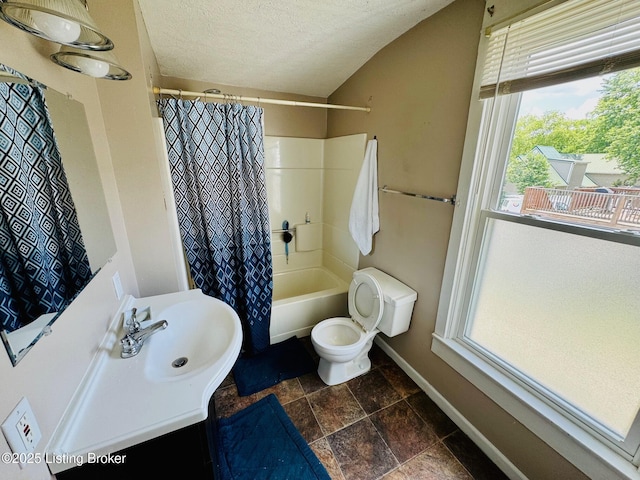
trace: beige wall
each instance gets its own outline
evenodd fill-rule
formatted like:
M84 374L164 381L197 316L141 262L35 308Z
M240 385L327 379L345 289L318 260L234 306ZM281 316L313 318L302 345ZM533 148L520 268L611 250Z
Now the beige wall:
M15 368L4 351L0 353L0 378L2 382L2 393L0 397L0 422L6 417L24 395L28 398L43 434L38 450L43 450L86 369L118 306L111 280L113 273L119 271L125 291L130 294L138 291L133 271L131 257L111 161L108 140L95 80L58 67L47 56L57 50L52 44L22 32L0 21L0 61L36 79L84 104L116 241L118 252L54 325L52 335L43 338ZM0 462L0 478L37 480L50 478L49 472L45 464L30 465L22 470L17 465ZM10 451L4 436L0 435L0 452Z
M137 2L129 0L115 0L108 2L95 2L91 7L91 14L104 31L108 32L116 46L114 51L119 61L134 76L130 81L98 81L98 86L113 164L138 282L140 295L145 296L173 292L178 290L177 268L174 261L168 218L166 213L158 151L159 140L151 119L154 114L150 100L151 77L156 68L153 60L147 57L149 49L145 47L146 32L139 27Z
M119 62L132 73L133 78L126 82L98 82L105 123L109 133L109 145L136 272L140 296L146 296L173 292L179 289L178 270L173 249L170 222L162 187L164 157L162 151L165 147L152 121L158 114L152 90L154 86L192 91L202 91L209 88L220 88L223 92L232 94L317 102L327 101L323 99L250 89L243 89L181 79L161 77L137 3L131 0L113 0L109 2L98 2L91 6L91 13L101 27L113 37ZM265 130L267 135L294 136L313 138L324 138L326 131L326 113L325 109L295 108L262 104L265 110ZM117 45L127 45L119 50Z
M132 0L88 1L93 18L113 37L119 61L135 75L130 82L97 81L55 66L47 57L57 49L52 45L0 22L0 61L84 103L119 252L54 325L54 333L39 343L15 368L6 356L0 354L0 377L3 383L0 398L0 420L4 418L23 396L28 397L43 433L43 449L67 405L119 304L112 291L111 276L118 270L126 293L146 295L174 290L177 284L162 190L159 143L151 119L155 115L151 85L197 90L218 86L161 77L141 23L137 3ZM327 111L314 109L264 106L267 135L321 138L366 132L379 138L379 179L391 187L449 196L456 187L478 39L483 11L482 0L460 0L427 20L377 54L330 98L330 102L359 105L370 104L374 110L369 114ZM420 293L410 332L390 340L390 345L530 478L581 478L577 471L431 353L430 347L452 214L448 205L403 197L381 195L381 227L372 256L361 259L361 266L375 265L409 284ZM42 464L20 470L18 466L0 463L0 479L49 479L48 469ZM259 92L257 96L324 101L270 92ZM254 95L259 91L228 88L221 88L230 93ZM0 451L8 451L4 437L0 436Z
M366 131L371 139L376 134L379 142L378 157L379 183L397 189L439 196L450 196L456 192L470 101L479 37L483 20L484 1L476 0L457 0L380 51L333 94L329 98L330 103L371 104L372 112L364 117L348 112L329 112L328 133L329 137ZM527 476L532 479L563 478L584 478L581 473L485 396L430 351L431 338L434 328L453 213L451 205L408 197L380 193L380 232L376 235L373 255L360 258L360 267L375 266L405 282L419 292L411 327L406 334L384 340L475 427Z
M272 136L309 138L322 139L326 138L327 110L323 108L281 106L269 104L259 105L264 109L265 129L265 135ZM208 89L216 88L227 94L254 97L317 103L327 103L325 98L289 94L277 92L246 88L172 77L160 77L159 86L170 89L180 89L187 91L201 92ZM220 102L224 100L216 100Z
M43 435L38 451L44 448L87 367L118 305L111 282L111 276L118 270L126 293L147 295L175 290L175 272L170 259L166 218L158 166L157 141L150 121L154 114L149 87L158 75L143 34L139 40L136 20L137 12L133 1L90 2L91 13L103 28L110 33L117 45L129 45L114 51L120 60L134 75L132 82L113 82L99 81L56 67L47 57L58 48L0 22L0 61L82 102L85 106L119 252L54 325L53 334L39 342L17 367L13 367L6 355L0 353L0 377L3 383L0 399L0 420L4 418L23 396L28 397ZM284 107L266 117L267 130L290 136L325 137L326 115L324 110L313 110L313 115L303 109L292 117L286 115ZM18 466L0 463L0 479L44 479L50 476L45 464L33 465L21 470ZM10 451L4 437L0 435L0 452ZM135 277L131 249L140 288ZM319 101L306 97L294 97L302 100Z

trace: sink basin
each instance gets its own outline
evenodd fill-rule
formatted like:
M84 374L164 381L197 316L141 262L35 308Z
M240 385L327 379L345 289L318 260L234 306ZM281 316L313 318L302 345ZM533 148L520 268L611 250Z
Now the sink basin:
M240 352L242 340L242 328L236 312L224 302L205 295L199 289L136 299L128 295L115 315L83 379L45 449L48 453L57 455L62 461L50 463L49 468L54 474L76 466L77 462L87 463L90 455L96 456L107 455L204 420L208 417L210 400L214 392L230 372ZM123 336L122 320L124 313L135 307L141 312L148 307L152 313L151 319L142 323L142 327L165 319L168 328L156 332L146 339L139 353L129 358L122 358L120 340Z
M180 302L154 314L154 321L167 320L168 324L167 328L154 334L146 340L143 348L146 352L144 364L145 377L150 381L170 381L184 378L197 373L211 366L221 358L237 333L238 329L236 314L229 306L217 299L203 296L199 299Z

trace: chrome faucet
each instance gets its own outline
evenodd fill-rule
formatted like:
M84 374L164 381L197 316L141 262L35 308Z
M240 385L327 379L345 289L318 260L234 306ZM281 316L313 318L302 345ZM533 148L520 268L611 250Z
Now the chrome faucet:
M124 325L127 334L120 341L122 349L121 354L121 358L129 358L138 354L147 338L158 331L163 330L168 326L168 322L165 320L159 321L152 324L145 328L140 328L140 324L136 318L136 308L132 309L130 320Z

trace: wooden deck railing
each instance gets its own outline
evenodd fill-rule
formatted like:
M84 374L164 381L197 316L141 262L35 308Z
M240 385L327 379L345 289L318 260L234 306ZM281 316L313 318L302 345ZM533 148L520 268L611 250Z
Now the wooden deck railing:
M579 222L635 230L640 229L640 192L626 189L624 193L604 193L592 191L552 189L537 187L527 187L525 191L521 213L544 216L552 218L569 220Z

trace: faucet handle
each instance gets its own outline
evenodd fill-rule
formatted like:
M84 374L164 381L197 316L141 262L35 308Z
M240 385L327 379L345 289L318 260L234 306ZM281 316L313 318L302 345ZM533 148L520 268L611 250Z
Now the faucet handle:
M133 333L137 332L140 328L140 323L137 319L137 308L133 307L129 312L124 314L124 327L129 333Z
M123 330L131 334L139 331L142 327L142 322L152 319L152 314L150 305L143 308L139 308L133 307L130 310L126 310L123 314Z
M137 341L133 336L132 338L131 334L126 334L120 341L122 349L121 352L121 358L129 358L136 355L139 351L141 346L139 341Z

